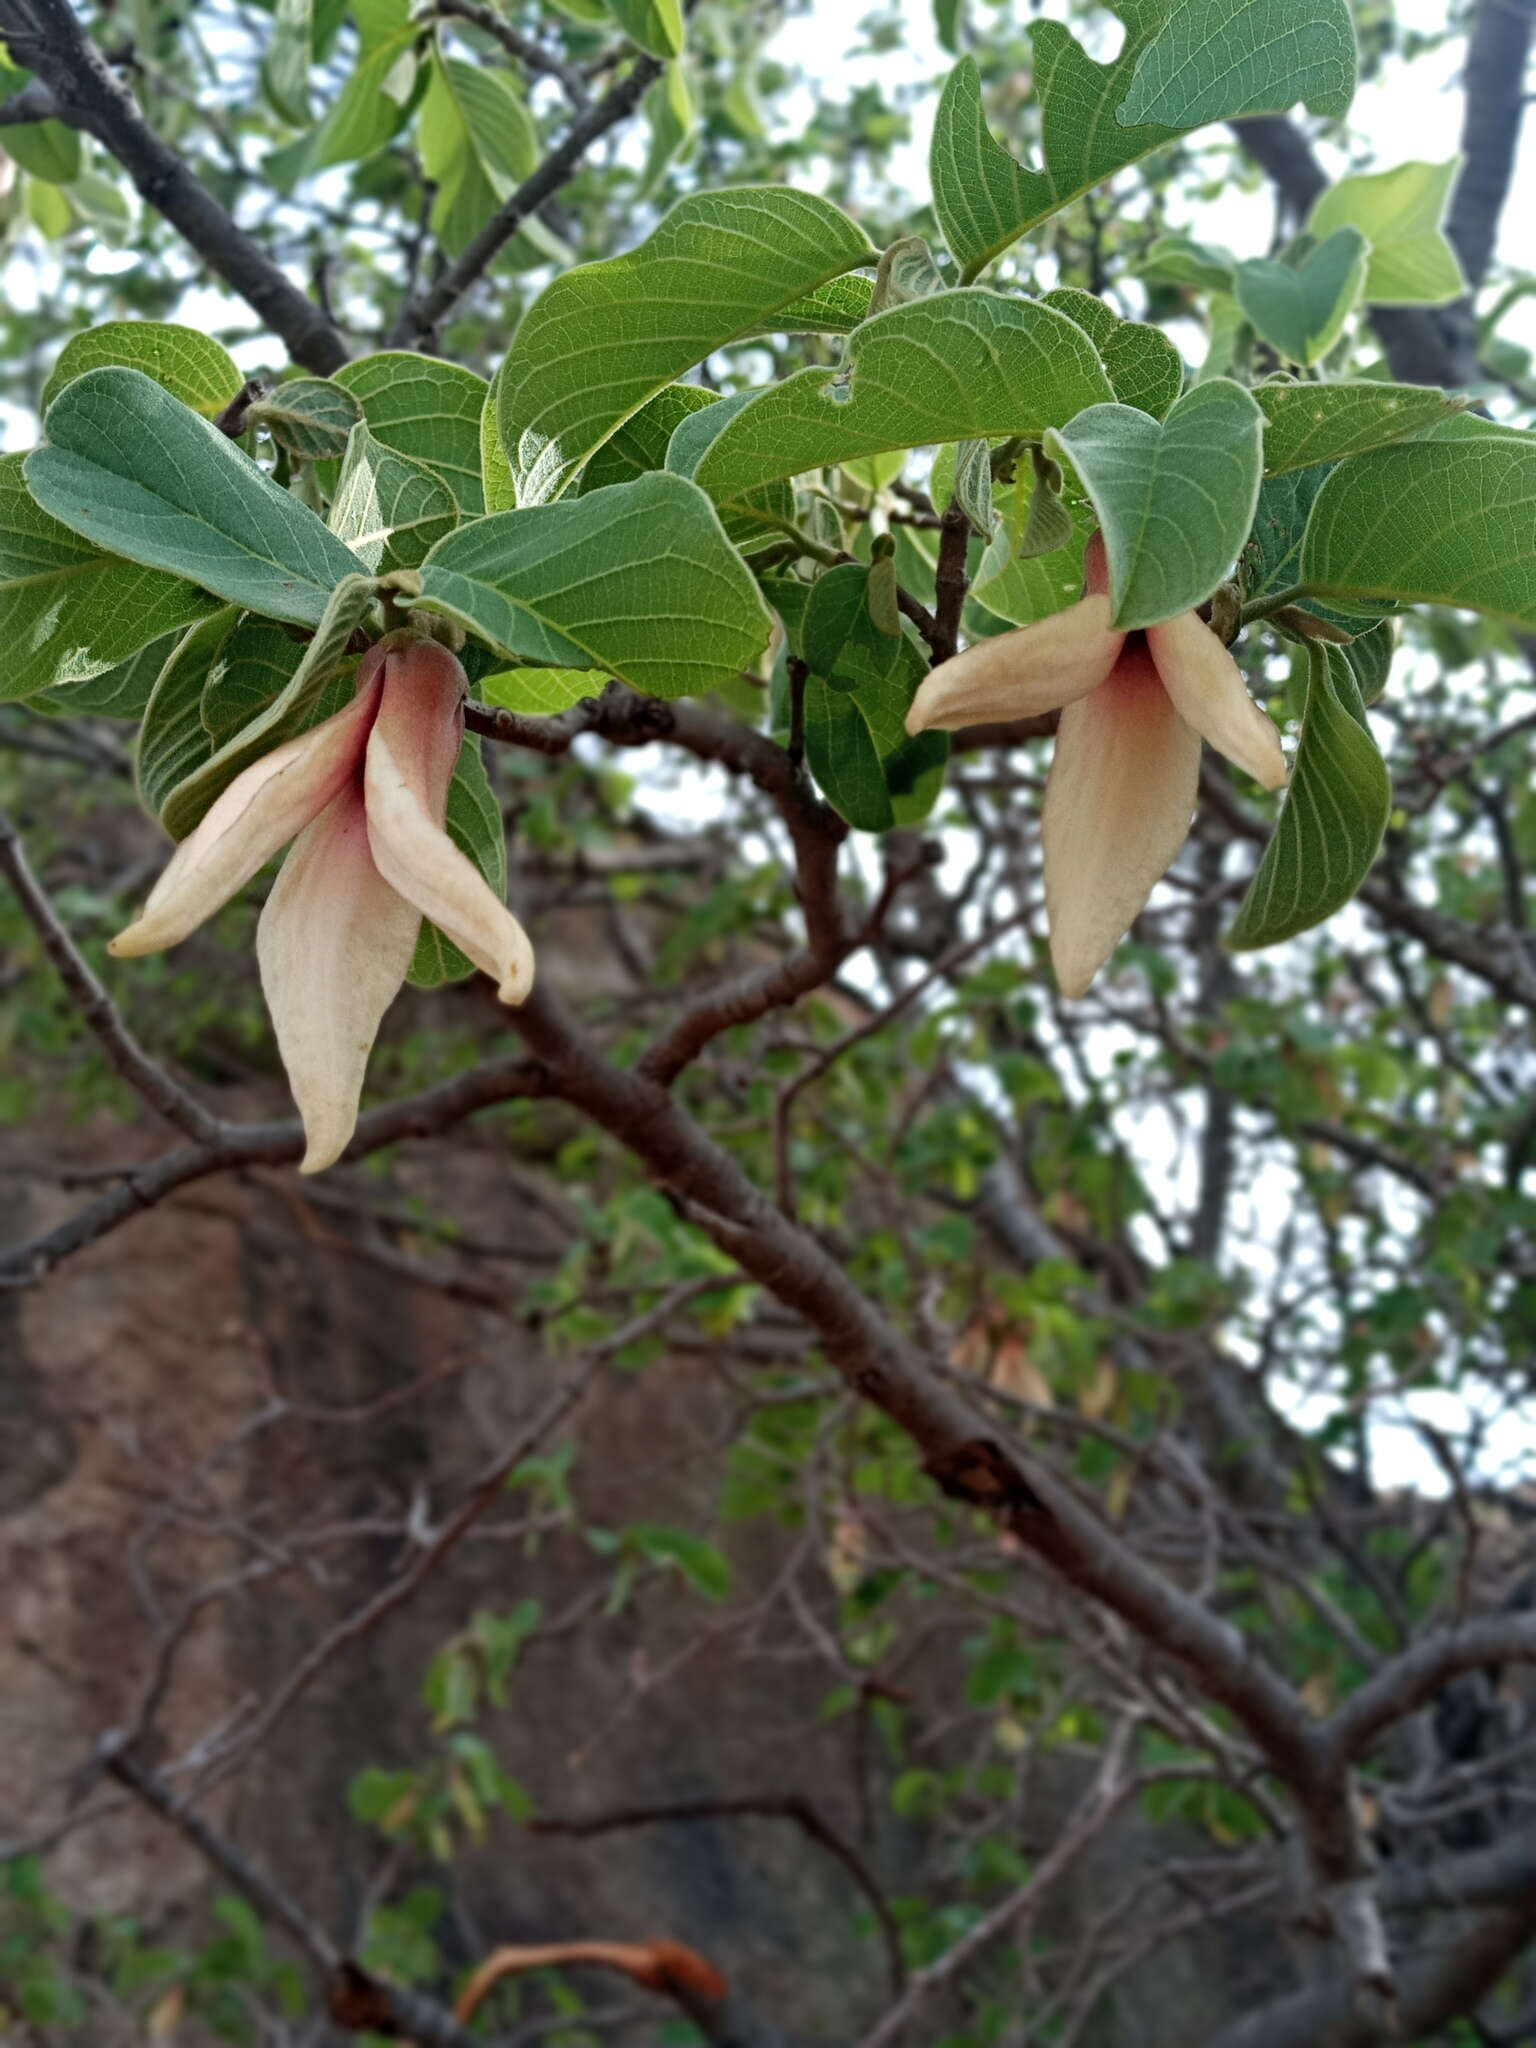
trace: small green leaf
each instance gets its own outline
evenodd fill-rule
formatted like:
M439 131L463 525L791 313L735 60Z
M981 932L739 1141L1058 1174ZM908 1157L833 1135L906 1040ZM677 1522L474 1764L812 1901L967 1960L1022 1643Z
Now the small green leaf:
M786 187L741 187L688 197L672 209L648 239L626 255L570 270L547 287L523 318L498 378L499 428L525 505L561 496L591 453L654 393L713 350L744 334L760 331L766 317L858 264L874 260L863 232L830 203Z
M1088 292L1062 287L1043 294L1041 302L1063 312L1088 334L1103 362L1116 399L1161 420L1180 396L1184 380L1184 363L1173 343L1158 328L1122 318L1101 299Z
M92 369L116 365L140 370L193 410L211 418L222 410L239 394L246 380L234 361L216 340L196 329L171 323L135 320L106 322L72 338L63 348L44 387L42 405L45 412L68 384Z
M249 408L249 423L265 430L277 445L302 461L339 460L346 452L348 435L363 417L360 401L343 386L325 378L295 377L277 386L270 396Z
M313 723L327 685L335 681L349 666L348 642L374 602L373 578L356 575L345 578L331 595L323 617L291 677L270 703L171 788L160 805L161 820L174 838L181 839L191 831L218 796L246 767Z
M673 61L649 88L641 105L650 129L651 141L640 183L640 196L649 198L669 168L689 153L698 127L698 110L684 61Z
M304 152L304 169L310 172L335 164L371 157L388 143L400 125L417 84L416 45L422 33L416 25L406 25L362 57Z
M38 123L9 125L5 132L6 153L34 178L53 186L69 185L80 175L82 164L81 140L78 132L59 121L48 120Z
M695 479L719 502L735 501L762 484L827 464L930 443L1040 433L1112 394L1103 366L1084 332L1054 308L972 288L892 308L850 335L843 369L808 368L759 393L737 411L698 462Z
M76 685L115 669L144 648L213 609L213 601L190 582L98 550L41 509L26 486L21 455L0 457L0 632L8 655L0 680L0 700L29 697L54 685Z
M878 834L892 828L895 821L889 788L867 721L849 694L812 675L805 685L805 739L807 760L815 780L833 807L853 828Z
M1392 805L1388 772L1368 727L1358 685L1342 649L1311 643L1308 648L1308 687L1300 744L1276 828L1226 941L1233 949L1246 950L1275 944L1322 921L1354 896L1376 856Z
M1148 282L1172 284L1202 291L1232 292L1234 282L1235 260L1224 247L1200 243L1188 235L1176 234L1156 238L1133 273Z
M221 432L136 369L109 367L90 371L67 386L47 414L48 443L26 458L24 474L35 498L59 520L95 544L188 579L245 608L300 624L319 625L335 586L362 566L309 509L277 485Z
M470 523L439 542L422 564L422 605L457 619L504 656L556 667L576 667L587 661L654 695L674 697L706 691L753 663L769 637L770 621L751 575L730 545L709 502L695 486L668 472L657 472L560 503L526 507Z
M385 446L438 474L451 490L465 518L478 517L486 508L482 477L481 420L489 391L486 380L456 365L436 358L404 351L386 351L345 364L334 379L358 399L371 434Z
M1157 623L1202 602L1227 573L1248 534L1257 500L1262 468L1262 414L1250 394L1229 380L1215 379L1188 392L1161 423L1122 405L1094 405L1063 430L1046 435L1049 452L1062 454L1074 465L1095 507L1108 551L1115 625L1127 630Z
M432 231L450 256L459 256L500 205L533 170L540 156L538 129L512 77L502 70L486 69L438 53L429 67L429 81L416 129L423 170L436 188L431 217Z
M262 71L263 81L269 100L280 117L292 127L303 128L309 123L308 81L313 55L313 0L276 0L272 33Z
M1288 361L1309 367L1331 350L1364 289L1369 245L1356 228L1340 227L1310 251L1288 262L1261 258L1237 265L1236 293L1243 312L1259 334Z
M1458 298L1468 289L1456 254L1441 226L1461 161L1456 157L1443 164L1411 162L1386 171L1346 176L1319 197L1307 225L1319 239L1346 225L1359 231L1371 245L1363 296L1369 305L1445 304Z
M1309 382L1265 382L1253 393L1265 415L1264 450L1265 474L1271 476L1361 454L1371 449L1416 437L1440 422L1464 412L1468 399L1435 388L1368 381L1328 384Z
M685 45L685 33L682 0L607 0L608 9L628 38L649 55L665 60L680 55Z
M836 682L839 659L849 635L868 619L867 592L869 572L862 564L851 563L831 567L813 583L798 630L799 651L813 673L829 682Z
M1529 628L1536 622L1536 436L1492 428L1460 438L1438 438L1384 448L1338 465L1325 482L1313 508L1302 555L1302 580L1318 595L1354 600L1395 599L1469 607Z
M505 833L500 807L485 770L479 737L468 733L462 747L448 795L446 823L447 834L475 865L499 902L506 900L507 866ZM474 974L474 964L430 922L423 921L408 978L413 985L430 989Z
M368 569L381 575L400 568L416 568L434 544L457 526L460 511L450 489L438 473L382 444L363 423L353 428L331 506L329 525Z

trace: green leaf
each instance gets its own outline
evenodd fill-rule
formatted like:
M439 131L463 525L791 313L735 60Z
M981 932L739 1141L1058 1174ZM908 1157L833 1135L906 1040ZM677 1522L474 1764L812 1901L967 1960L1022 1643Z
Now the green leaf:
M319 625L335 586L361 565L310 510L276 484L211 423L189 410L139 370L110 367L90 371L66 387L47 414L48 444L26 457L26 481L40 504L85 538L148 565L179 574L246 608L299 624Z
M272 33L262 71L263 81L269 100L280 117L292 127L307 127L310 117L308 94L309 73L313 57L313 0L276 0Z
M652 1562L673 1564L703 1597L717 1601L728 1596L732 1578L729 1560L715 1544L689 1531L655 1524L635 1523L626 1528L627 1547L632 1547Z
M0 699L24 698L55 685L76 685L114 670L145 647L211 610L214 601L189 583L88 545L38 506L24 482L22 455L0 456L0 636L9 653L0 683Z
M145 712L136 752L136 781L140 801L150 816L158 816L174 788L208 759L214 745L201 718L202 695L211 671L240 619L239 607L225 606L180 637L155 681Z
M516 505L516 488L510 464L502 444L497 424L497 382L494 378L486 390L481 409L479 438L484 509L489 512L514 509Z
M1043 294L1041 302L1064 313L1086 332L1101 357L1117 400L1161 420L1181 394L1185 369L1177 348L1158 328L1122 318L1101 299L1088 292L1062 287Z
M630 40L649 55L665 60L680 55L686 43L682 0L607 0L608 10Z
M958 56L960 52L960 35L965 0L934 0L934 12L935 30L941 46L951 55Z
M69 185L79 176L82 165L81 139L78 132L58 120L7 126L5 133L5 152L34 178L54 186Z
M874 255L862 231L830 203L786 187L741 187L688 197L671 210L644 244L625 255L571 270L550 284L524 316L498 378L499 427L524 505L558 498L593 451L654 393L713 350L762 326L765 317Z
M1433 426L1466 410L1468 399L1430 387L1363 381L1354 383L1276 382L1259 385L1253 393L1265 415L1264 448L1265 473L1271 476L1361 454L1373 448L1416 437Z
M1115 625L1126 630L1155 624L1205 600L1227 572L1248 535L1258 496L1262 466L1262 414L1250 394L1229 380L1217 379L1191 389L1160 423L1125 406L1093 406L1061 431L1046 435L1046 447L1072 461L1095 507L1107 547Z
M1130 88L1116 113L1121 124L1164 123L1183 129L1252 114L1284 111L1301 99L1314 115L1341 116L1348 111L1356 85L1357 51L1347 0L1206 0L1164 0L1164 4L1136 9L1137 16L1154 11L1167 18L1137 53Z
M171 323L133 320L108 322L73 337L61 352L43 390L42 405L45 412L68 384L92 369L116 365L142 371L193 410L211 418L223 410L240 392L246 380L234 361L217 341L195 329Z
M1217 245L1203 244L1186 235L1176 234L1157 237L1132 273L1149 282L1172 284L1203 291L1232 292L1236 261L1227 250Z
M1247 950L1277 943L1323 920L1354 896L1375 858L1392 807L1389 774L1367 725L1358 685L1342 649L1311 643L1308 648L1308 688L1300 743L1279 820L1226 942L1234 949Z
M1383 619L1369 630L1353 639L1341 650L1353 673L1365 704L1370 705L1378 699L1385 687L1395 650L1394 626L1390 619Z
M1443 164L1409 162L1388 171L1347 176L1320 196L1307 223L1311 234L1320 238L1343 226L1354 227L1372 246L1363 290L1366 303L1381 305L1445 304L1458 298L1468 289L1456 253L1442 231L1442 222L1462 159L1456 157Z
M246 614L235 627L209 671L200 700L199 718L212 743L210 753L255 719L282 693L302 660L304 649L281 625Z
M1331 472L1313 507L1302 555L1302 578L1315 594L1351 599L1390 599L1464 606L1531 628L1536 621L1536 436L1494 430L1457 439L1437 439L1390 446L1341 464Z
M964 56L947 79L937 110L930 157L934 207L966 282L1021 235L1109 176L1195 126L1243 113L1284 110L1301 98L1318 113L1343 113L1353 94L1356 46L1345 0L1118 0L1112 9L1127 26L1121 54L1111 63L1099 63L1057 22L1035 21L1031 29L1043 164L1038 170L1019 163L990 133L982 106L979 72L973 59Z
M349 665L348 643L375 600L373 578L357 575L347 577L333 592L317 632L304 649L297 668L274 699L169 790L160 807L161 820L175 839L191 831L215 799L246 767L313 723L326 686L336 680Z
M290 379L277 386L270 397L251 406L248 416L250 423L265 430L277 445L302 461L337 460L345 455L349 433L363 418L361 402L343 386L328 379L304 376Z
M639 188L641 198L649 198L668 169L689 152L697 131L698 111L685 63L674 60L648 89L641 106L650 129L651 140Z
M439 54L431 62L429 82L416 131L424 172L437 188L431 218L432 230L450 255L459 256L500 205L534 169L541 154L537 127L512 77L505 71L484 68Z
M885 774L867 721L850 695L812 675L805 685L805 740L807 761L815 780L833 807L855 829L875 833L889 831L896 822Z
M603 681L590 667L574 669L523 667L486 675L476 687L483 702L525 714L543 716L554 715L599 692Z
M1090 508L1075 509L1071 536L1056 549L1035 557L1016 557L1007 521L981 559L973 584L973 593L986 610L1016 625L1031 624L1068 606L1081 595L1083 584L1083 550L1096 521Z
M305 170L312 172L334 164L371 157L390 141L403 118L417 84L416 45L422 32L416 25L406 25L361 58L305 151Z
M353 429L331 505L329 526L367 568L379 575L401 568L417 568L431 547L457 525L460 510L449 488L438 473L382 444L363 423Z
M410 352L387 351L355 360L338 371L334 379L360 401L370 432L380 443L437 473L450 489L465 517L477 517L486 509L482 473L480 424L488 393L486 380L450 362Z
M802 298L777 310L770 316L771 326L758 331L788 333L847 333L870 316L873 280L859 275L845 275L833 279Z
M809 368L760 393L732 418L698 463L695 479L718 501L735 500L764 483L856 457L939 442L1040 433L1112 394L1106 373L1088 337L1063 314L1034 302L971 288L893 308L867 322L850 337L843 369Z
M1289 362L1310 366L1331 350L1364 288L1369 245L1357 229L1342 226L1308 252L1288 262L1261 258L1237 265L1236 293L1242 310L1257 332Z
M732 404L699 386L672 384L655 394L597 450L584 468L577 489L581 494L670 466L669 454L682 423L708 408ZM793 521L795 510L793 492L786 483L753 494L743 505L721 514L729 539L745 551L783 539L783 523ZM686 446L686 435L675 444Z
M448 794L446 825L448 835L476 866L499 901L506 900L507 866L505 831L499 805L485 770L479 737L468 733L462 747ZM468 977L476 971L472 962L428 920L423 922L408 977L413 986L430 988Z
M159 674L182 636L177 631L158 638L117 666L81 681L57 684L34 701L34 708L53 714L69 716L96 716L138 720L143 716Z
M580 667L584 660L652 694L669 698L698 693L730 680L762 652L771 623L750 574L727 540L712 506L697 487L668 472L657 472L564 502L497 514L464 526L438 543L422 564L422 605L457 619L504 656L556 667Z

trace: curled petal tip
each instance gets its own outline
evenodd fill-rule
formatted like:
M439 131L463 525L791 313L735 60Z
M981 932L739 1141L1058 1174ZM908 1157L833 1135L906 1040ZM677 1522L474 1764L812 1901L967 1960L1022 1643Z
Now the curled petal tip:
M506 962L499 980L497 996L499 1002L509 1007L520 1007L532 992L536 969L533 948L514 919L509 919L517 933L517 941Z

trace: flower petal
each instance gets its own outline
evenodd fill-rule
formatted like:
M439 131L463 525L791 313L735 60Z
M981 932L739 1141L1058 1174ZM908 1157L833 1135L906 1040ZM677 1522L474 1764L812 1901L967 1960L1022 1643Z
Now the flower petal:
M1110 602L1106 595L1096 594L1029 626L981 640L932 671L918 691L905 721L910 734L930 729L951 730L994 720L1009 720L1054 710L1077 701L1107 679L1121 651L1126 636L1109 628Z
M339 1157L353 1134L366 1064L383 1014L405 980L416 942L421 916L380 877L372 858L361 786L353 781L301 832L279 874L258 922L257 948L262 984L289 1081L309 1141L300 1171L316 1173Z
M462 740L463 672L452 656L430 642L390 656L379 714L368 742L364 782L370 841L379 873L497 983L499 1000L514 1006L527 998L535 974L532 948L521 926L443 829L448 789Z
M174 946L232 897L277 852L318 815L359 767L382 688L382 662L364 660L357 693L343 709L301 736L274 749L241 773L217 798L192 833L182 842L154 887L139 918L111 941L109 951L119 956L137 956Z
M1045 796L1042 823L1046 892L1053 963L1063 995L1079 997L1127 931L1186 839L1195 804L1200 756L1200 738L1177 713L1143 644L1132 640L1105 686L1063 710Z
M1287 770L1277 730L1269 717L1252 699L1240 669L1217 635L1192 610L1147 629L1147 643L1167 693L1183 719L1203 737L1266 788L1278 788L1286 782Z

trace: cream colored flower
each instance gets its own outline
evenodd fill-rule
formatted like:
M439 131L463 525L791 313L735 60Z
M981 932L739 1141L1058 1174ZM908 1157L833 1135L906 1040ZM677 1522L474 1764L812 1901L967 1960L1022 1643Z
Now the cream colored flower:
M1095 533L1085 554L1086 595L1070 608L1027 627L983 640L930 673L907 716L908 731L943 730L1061 710L1042 816L1044 871L1053 964L1064 995L1081 996L1131 925L1187 838L1195 803L1202 736L1268 789L1283 785L1287 773L1277 730L1249 694L1243 676L1221 641L1192 609L1143 632L1113 629L1103 539Z
M352 1137L367 1060L383 1015L408 972L424 914L496 983L502 1003L523 1002L533 981L533 953L521 926L443 829L448 791L463 739L464 671L447 649L426 640L372 651L364 658L352 702L308 733L273 750L235 778L177 850L137 920L110 944L120 957L152 953L178 943L233 896L283 845L294 842L259 919L257 947L263 989L308 1143L300 1171L313 1174L336 1161Z

